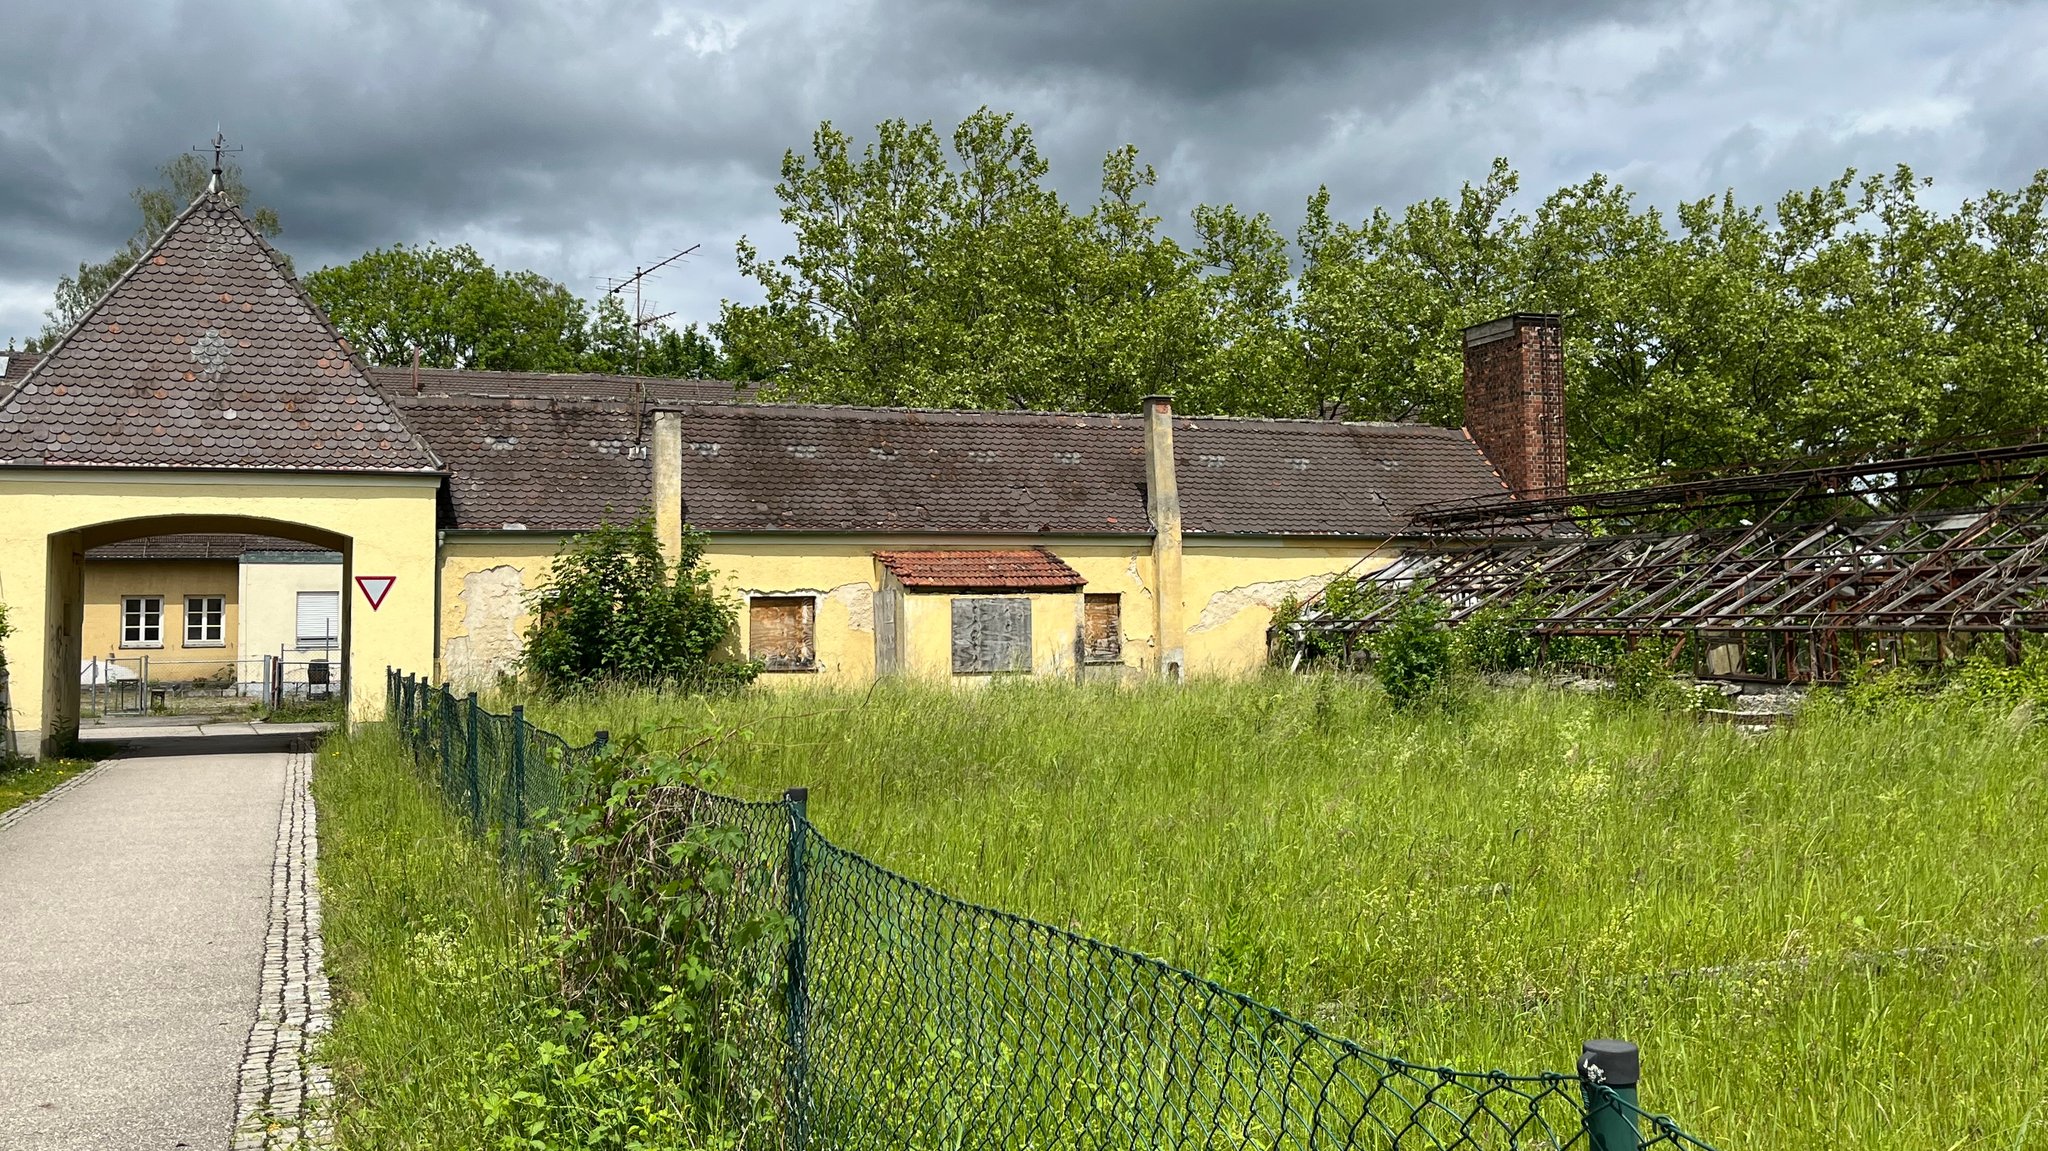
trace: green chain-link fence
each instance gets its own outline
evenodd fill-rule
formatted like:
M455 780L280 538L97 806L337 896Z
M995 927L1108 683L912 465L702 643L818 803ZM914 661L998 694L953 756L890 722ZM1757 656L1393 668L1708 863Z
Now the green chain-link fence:
M808 821L805 792L793 791L780 802L751 802L697 791L690 818L730 831L733 899L758 903L733 910L735 920L772 910L793 924L787 946L749 948L738 956L780 987L786 1026L738 1056L755 1091L765 1084L781 1100L779 1127L766 1145L785 1151L1216 1149L1456 1148L1627 1151L1656 1147L1713 1149L1637 1104L1635 1048L1625 1043L1588 1043L1578 1074L1474 1072L1415 1063L1371 1052L1185 970L1033 920L955 899L831 843ZM421 680L391 674L388 711L419 762L478 833L498 839L508 860L546 874L554 863L546 837L530 834L535 815L561 803L581 764L604 751L606 736L579 748L526 723L520 710L502 717Z

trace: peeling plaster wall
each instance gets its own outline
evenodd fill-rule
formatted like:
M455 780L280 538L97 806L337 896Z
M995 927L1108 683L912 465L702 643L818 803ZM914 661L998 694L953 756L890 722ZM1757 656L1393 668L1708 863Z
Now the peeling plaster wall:
M1200 606L1199 619L1189 628L1187 654L1190 675L1245 675L1258 670L1266 660L1265 632L1271 622L1272 611L1289 592L1306 597L1358 563L1358 575L1380 568L1393 560L1397 550L1375 541L1340 541L1293 538L1251 539L1205 539L1191 535L1185 543L1184 586L1190 609Z
M525 607L525 596L544 581L566 536L558 533L508 533L446 537L441 549L439 624L440 644L437 677L462 691L486 689L514 667L523 650L523 638L531 618Z

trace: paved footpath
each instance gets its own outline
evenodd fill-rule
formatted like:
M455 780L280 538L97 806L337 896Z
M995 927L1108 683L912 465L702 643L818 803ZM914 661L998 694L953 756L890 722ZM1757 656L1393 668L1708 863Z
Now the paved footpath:
M266 731L235 725L211 737L128 730L129 748L44 801L12 813L0 827L0 1151L39 1151L259 1147L300 1138L299 1101L325 1090L324 1078L300 1064L300 1040L324 1024L325 984L320 980L306 730Z

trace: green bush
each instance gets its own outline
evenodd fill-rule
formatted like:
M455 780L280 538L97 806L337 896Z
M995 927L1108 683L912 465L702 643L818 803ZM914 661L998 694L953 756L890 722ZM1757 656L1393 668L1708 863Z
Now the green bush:
M534 619L528 631L524 667L544 691L559 692L609 683L672 683L721 685L749 682L759 669L748 663L718 663L715 658L736 632L736 611L713 590L711 574L703 565L704 536L687 532L673 573L662 555L651 518L644 515L629 526L604 525L572 538L560 555L548 579L528 600Z
M1396 706L1406 708L1437 699L1450 684L1454 667L1452 637L1442 626L1446 610L1442 602L1418 590L1407 595L1398 607L1389 626L1374 638L1372 645L1374 671L1379 683Z

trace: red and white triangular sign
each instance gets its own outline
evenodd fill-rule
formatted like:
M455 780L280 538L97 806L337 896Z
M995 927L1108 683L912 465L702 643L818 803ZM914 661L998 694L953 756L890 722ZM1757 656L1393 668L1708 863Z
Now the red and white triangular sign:
M355 581L373 611L378 609L395 583L395 576L356 576Z

